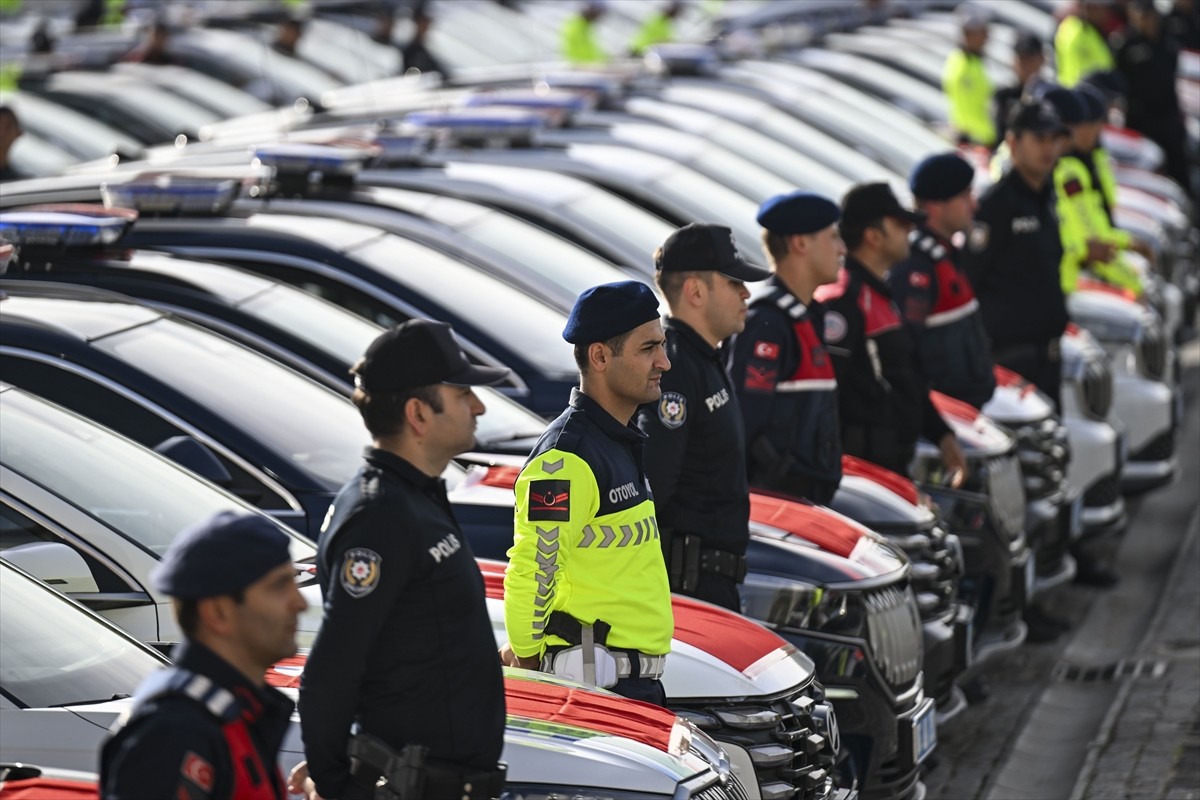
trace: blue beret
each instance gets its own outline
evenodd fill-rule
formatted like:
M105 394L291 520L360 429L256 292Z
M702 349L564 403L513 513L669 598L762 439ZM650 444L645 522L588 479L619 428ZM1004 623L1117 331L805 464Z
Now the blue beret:
M605 341L659 318L658 301L651 289L643 283L631 280L595 286L582 293L575 303L562 334L566 342L583 345Z
M910 176L910 188L914 197L924 200L947 200L960 194L969 188L972 184L975 172L973 167L955 152L948 152L929 156L916 165Z
M1073 89L1083 110L1083 122L1100 122L1106 119L1109 102L1108 98L1100 89L1093 85L1081 82Z
M760 207L756 218L759 225L771 232L784 235L809 234L826 228L838 221L841 213L838 205L832 200L821 195L804 191L796 191L788 194L778 195L767 200Z
M176 538L151 576L156 589L172 597L190 599L198 599L233 594L246 588L276 568L291 561L290 538L273 521L261 514L229 511L222 511L182 531Z

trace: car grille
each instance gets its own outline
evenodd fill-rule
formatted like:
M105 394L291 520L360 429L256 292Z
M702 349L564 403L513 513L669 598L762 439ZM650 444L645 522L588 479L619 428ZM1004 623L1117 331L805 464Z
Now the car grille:
M923 643L921 622L914 597L910 589L893 586L865 593L864 599L867 609L868 641L877 666L892 689L903 690L912 684L922 667Z
M860 800L912 800L920 795L920 768L916 766L906 769L900 765L898 759L893 758L883 763L874 775L868 777L867 782L860 791Z
M1017 428L1018 456L1026 499L1038 499L1061 491L1065 486L1065 479L1070 453L1067 430L1054 417L1048 417L1040 422Z
M1084 413L1093 419L1102 421L1106 419L1112 407L1113 395L1113 383L1111 371L1106 363L1099 359L1088 359L1080 382L1081 400L1081 407Z
M731 775L726 783L712 785L692 795L693 800L747 800L748 796L740 781L736 777Z
M735 744L746 749L754 765L761 795L766 800L789 798L793 800L825 800L833 794L832 766L839 746L836 716L812 695L823 696L823 691L816 682L791 694L771 700L730 705L707 704L692 706L672 704L672 709L699 726L714 739ZM737 724L737 718L773 715L779 721L772 728L748 727Z
M916 597L921 618L925 621L942 618L953 609L957 596L957 588L963 572L963 566L957 553L949 547L944 530L939 526L921 534L889 537L891 541L903 550L912 564L911 584Z
M1000 456L989 460L987 468L987 489L992 511L1001 530L1015 541L1023 533L1026 501L1020 467L1015 456Z

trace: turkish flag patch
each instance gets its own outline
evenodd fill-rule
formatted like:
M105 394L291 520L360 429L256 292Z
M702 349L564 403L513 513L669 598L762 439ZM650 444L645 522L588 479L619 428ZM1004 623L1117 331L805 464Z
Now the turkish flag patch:
M759 340L755 342L753 351L754 357L767 360L777 360L780 354L780 348L778 344L772 342Z
M536 480L529 483L527 518L531 521L555 521L566 522L570 520L569 502L570 480Z
M191 751L187 751L180 769L181 776L206 792L211 792L213 788L215 775L213 767L209 762Z
M1064 190L1068 196L1073 196L1081 192L1083 189L1081 182L1077 179L1071 179L1064 184Z
M746 390L766 391L770 392L774 390L777 379L778 371L774 369L760 368L752 366L747 366L744 384Z
M910 273L909 280L910 284L912 287L921 289L928 288L930 284L930 278L927 273L913 271L915 272Z

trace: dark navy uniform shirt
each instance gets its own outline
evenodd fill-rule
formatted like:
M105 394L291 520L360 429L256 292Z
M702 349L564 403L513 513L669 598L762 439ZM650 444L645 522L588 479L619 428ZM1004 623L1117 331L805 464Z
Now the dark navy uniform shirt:
M820 496L808 498L817 502L827 502L836 489L842 474L837 402L837 380L827 352L818 335L805 305L782 284L775 275L762 283L752 297L744 331L730 339L724 350L730 378L738 397L747 443L747 471L750 485L776 491L797 493L797 489L817 489Z
M503 742L505 710L502 674L486 603L482 577L466 539L452 513L442 479L427 476L398 455L368 447L363 468L336 496L319 538L318 575L325 599L323 623L306 665L300 696L302 730L310 773L322 797L339 797L350 778L346 747L353 721L397 750L412 742L429 747L429 757L480 770L496 769Z
M960 252L954 245L927 228L921 226L910 236L911 248L910 257L890 268L887 282L905 325L913 337L921 370L931 387L979 408L991 398L995 388L993 364L978 301L967 277L960 264Z
M737 397L718 352L686 323L669 317L664 326L671 369L661 377L662 399L638 409L637 425L648 437L645 449L646 469L654 492L658 524L664 529L700 536L705 546L744 555L748 539L749 501L745 456L745 433Z
M222 731L223 722L201 703L181 694L167 694L138 703L130 717L103 745L100 760L100 790L104 800L235 800L233 766L228 745ZM262 793L284 800L282 787L276 788L277 757L295 706L284 694L270 687L256 687L242 673L202 644L185 640L173 652L175 666L211 681L214 686L228 690L236 698L261 765L272 774L259 776Z
M993 350L1016 345L1042 345L1058 339L1065 330L1068 318L1059 270L1063 252L1053 184L1049 177L1040 191L1031 187L1013 168L982 195L975 217L976 225L969 235L964 255L964 266L981 308L984 325Z

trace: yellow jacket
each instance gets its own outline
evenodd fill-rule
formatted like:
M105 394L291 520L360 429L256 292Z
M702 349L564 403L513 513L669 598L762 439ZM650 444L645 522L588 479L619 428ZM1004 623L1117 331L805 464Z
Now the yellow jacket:
M991 110L993 88L980 57L966 52L960 48L952 51L944 65L942 83L948 102L950 122L956 130L976 143L990 147L996 143L996 132Z
M668 653L674 628L670 591L649 484L632 452L639 450L645 435L616 421L594 401L575 390L569 408L546 430L517 479L514 538L505 579L505 622L511 648L520 658L541 655L547 646L565 645L566 641L543 632L551 611L563 611L586 625L601 619L612 626L607 645L657 655Z
M1102 33L1094 26L1077 16L1071 14L1061 22L1054 37L1054 43L1059 83L1068 88L1072 87L1089 74L1099 71L1109 71L1115 68L1115 62L1111 51Z
M672 20L661 12L655 12L645 21L636 35L631 45L631 51L637 55L643 54L649 47L661 43L673 41Z
M1057 196L1057 210L1060 221L1060 235L1064 251L1060 272L1064 292L1071 293L1077 288L1080 271L1086 266L1101 280L1140 294L1142 290L1140 275L1124 260L1122 252L1131 242L1128 232L1113 227L1105 209L1100 187L1094 185L1087 166L1077 154L1068 154L1060 158L1054 170L1054 179ZM1111 244L1118 249L1117 255L1109 262L1088 264L1087 259L1087 242L1091 239Z
M592 23L581 14L574 14L564 23L561 33L561 42L563 57L572 64L597 64L606 62L608 57L595 38L592 28Z

